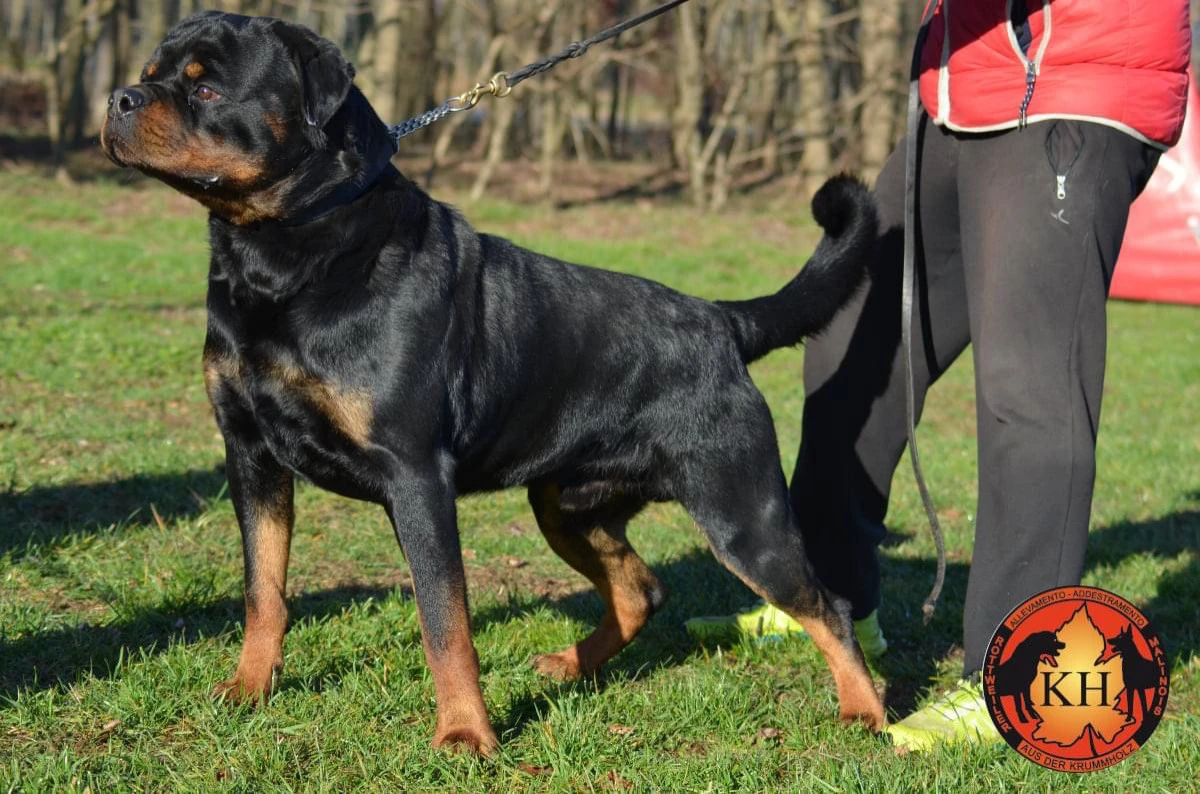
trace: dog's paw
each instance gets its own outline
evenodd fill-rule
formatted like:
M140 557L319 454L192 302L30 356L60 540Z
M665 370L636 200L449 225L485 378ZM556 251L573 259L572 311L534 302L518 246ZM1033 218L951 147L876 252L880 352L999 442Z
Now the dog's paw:
M493 755L499 746L498 739L490 726L459 726L443 729L439 729L435 735L432 745L435 749L442 749L454 753L471 753L487 757Z
M281 668L272 666L264 672L248 672L239 667L233 678L217 684L212 691L212 697L222 701L237 704L263 705L268 701L275 686Z
M584 677L588 671L583 670L574 649L570 649L561 652L539 655L532 660L533 667L541 674L549 678L560 681L570 681Z
M843 723L848 725L856 723L861 723L865 725L874 733L878 733L886 727L886 717L882 707L864 704L864 708L849 708L843 707L840 712L840 718Z

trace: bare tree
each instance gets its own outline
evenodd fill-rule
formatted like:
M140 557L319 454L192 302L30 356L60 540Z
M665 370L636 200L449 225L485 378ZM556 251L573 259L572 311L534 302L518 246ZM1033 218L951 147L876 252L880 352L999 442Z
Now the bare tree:
M436 55L438 18L435 0L378 0L374 10L373 22L359 52L360 81L382 118L392 120L413 115L426 109L432 100L431 88L437 77L437 60Z
M524 83L506 99L485 101L475 112L454 114L427 132L405 140L405 154L427 156L429 180L451 160L476 162L473 196L481 195L507 160L524 159L536 165L535 193L553 200L564 160L629 159L659 166L655 174L684 186L695 204L717 209L743 187L788 175L803 192L811 191L835 168L858 168L873 174L887 157L899 132L905 70L920 4L887 0L695 0ZM417 114L501 70L513 70L617 21L653 7L659 0L93 0L0 0L0 78L25 70L45 85L46 131L58 162L67 146L95 132L106 93L136 78L140 65L174 22L203 6L241 13L279 15L311 26L340 45L358 67L359 82L383 119L393 123Z
M901 20L900 7L892 0L861 0L861 57L863 77L863 100L860 124L862 147L862 171L871 178L878 173L893 148L896 135L898 88L905 64L904 49L901 45Z

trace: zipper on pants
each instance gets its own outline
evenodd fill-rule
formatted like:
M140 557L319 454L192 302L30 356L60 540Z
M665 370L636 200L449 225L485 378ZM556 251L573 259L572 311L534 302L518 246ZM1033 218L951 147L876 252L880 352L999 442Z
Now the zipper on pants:
M1055 195L1057 200L1064 201L1067 197L1067 181L1072 169L1082 153L1085 143L1083 125L1066 120L1057 120L1051 125L1046 139L1045 148L1048 161L1055 176Z

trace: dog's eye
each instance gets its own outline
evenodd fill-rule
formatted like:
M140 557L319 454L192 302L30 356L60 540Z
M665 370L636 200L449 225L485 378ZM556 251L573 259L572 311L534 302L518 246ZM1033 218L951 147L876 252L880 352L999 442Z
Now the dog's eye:
M195 88L194 93L195 97L202 101L207 102L220 98L220 96L216 91L205 85L200 85Z

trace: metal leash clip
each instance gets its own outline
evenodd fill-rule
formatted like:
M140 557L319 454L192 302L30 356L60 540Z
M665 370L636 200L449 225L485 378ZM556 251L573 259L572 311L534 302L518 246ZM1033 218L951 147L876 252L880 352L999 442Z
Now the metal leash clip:
M476 105L484 95L489 94L498 98L506 97L511 93L512 87L508 81L508 73L501 71L493 75L487 83L478 83L471 89L447 101L447 106L451 112L458 112L471 109Z

